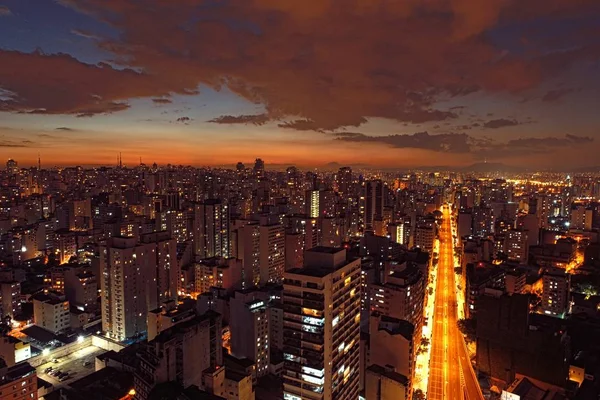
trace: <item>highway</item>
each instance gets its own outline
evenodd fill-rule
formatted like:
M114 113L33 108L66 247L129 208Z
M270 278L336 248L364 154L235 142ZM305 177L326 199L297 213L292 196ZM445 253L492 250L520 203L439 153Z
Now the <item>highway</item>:
M443 206L443 220L439 234L440 244L435 297L431 343L431 352L427 396L428 400L448 399L483 400L483 396L479 387L476 377L469 359L462 335L458 328L457 321L457 304L455 286L453 243L451 225L451 212L449 206Z

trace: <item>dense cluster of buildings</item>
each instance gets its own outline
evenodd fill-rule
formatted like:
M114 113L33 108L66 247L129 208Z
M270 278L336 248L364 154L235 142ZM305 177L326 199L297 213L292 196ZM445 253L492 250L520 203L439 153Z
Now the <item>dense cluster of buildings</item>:
M595 333L600 325L599 302L596 296L598 240L600 225L600 185L596 176L575 176L547 174L538 174L527 178L505 179L485 178L466 180L454 191L454 211L456 218L456 256L461 260L457 272L464 299L461 311L468 322L463 326L472 327L468 334L474 342L473 355L477 372L489 378L487 389L507 388L511 394L526 398L536 391L547 394L549 398L578 398L595 386L594 379L598 365L596 347L582 334L582 329L592 329ZM574 375L573 371L579 371L584 363L586 374Z
M596 230L600 225L595 201L598 182L568 178L555 185L495 179L476 179L454 173L399 173L351 170L348 166L332 172L304 172L294 167L271 172L259 158L251 168L240 163L233 169L200 169L191 167L146 165L96 168L21 168L11 159L0 176L0 286L3 342L0 355L13 379L29 379L45 390L44 398L95 398L86 388L94 382L122 382L115 399L282 399L287 400L408 399L416 395L416 358L425 345L422 339L434 251L442 204L453 204L457 230L456 252L466 318L477 320L477 370L508 387L518 374L566 388L573 354L569 353L570 333L562 328L579 304L574 299L575 273L594 268L600 256ZM106 350L94 356L94 372L63 387L38 368L44 355L88 341ZM553 350L529 363L541 346ZM515 338L508 344L500 334L508 329ZM512 352L516 355L509 362L494 357ZM515 319L507 322L503 313L508 309ZM549 373L548 362L558 363ZM48 389L47 380L60 390ZM11 368L24 372L19 378Z

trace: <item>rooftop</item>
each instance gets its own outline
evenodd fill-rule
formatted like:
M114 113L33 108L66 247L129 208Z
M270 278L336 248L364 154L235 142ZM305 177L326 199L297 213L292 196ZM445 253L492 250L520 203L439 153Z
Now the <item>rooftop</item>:
M379 365L371 365L366 370L385 377L395 381L405 386L408 386L409 381L407 377L399 373L385 368Z

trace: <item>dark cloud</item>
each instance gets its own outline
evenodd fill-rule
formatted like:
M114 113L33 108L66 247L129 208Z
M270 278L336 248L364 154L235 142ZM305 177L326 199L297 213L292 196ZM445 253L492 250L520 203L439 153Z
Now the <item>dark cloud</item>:
M394 148L410 148L428 150L444 153L471 153L480 157L495 157L518 156L530 153L545 153L561 148L574 147L594 141L591 137L579 136L567 134L563 137L521 138L502 142L487 138L479 138L471 135L450 133L440 134L430 134L426 132L420 132L412 134L400 134L380 136L372 136L361 133L349 132L337 132L332 134L339 140L349 142L372 143L382 143Z
M0 5L0 17L5 16L11 16L12 14L11 10L6 6Z
M83 117L121 111L129 108L127 100L131 98L167 95L171 92L184 92L184 87L172 90L175 86L170 82L159 81L149 75L129 69L117 69L105 63L95 65L85 64L66 54L47 55L41 52L25 53L0 49L0 86L4 91L14 94L9 97L0 97L0 111L39 114L72 114ZM35 76L35 83L30 77Z
M477 144L477 140L465 134L430 134L427 132L420 132L412 134L401 134L382 136L368 136L363 134L357 133L342 132L337 134L339 140L350 142L358 142L381 143L387 144L395 148L410 148L430 150L439 152L456 153L465 153L470 152L473 146Z
M367 138L368 136L362 133L352 132L337 132L332 134L335 136L342 139L346 138L353 139Z
M393 1L385 0L231 0L217 4L201 0L164 1L156 0L60 0L64 4L111 25L118 35L93 41L103 50L110 52L117 66L84 64L65 55L24 54L0 51L0 86L16 94L15 99L0 101L0 111L87 115L124 110L130 98L166 96L170 93L195 94L201 84L219 90L225 87L250 102L264 105L270 121L296 119L283 125L292 129L334 130L344 127L357 127L373 117L417 124L457 118L453 110L435 110L437 101L479 91L518 93L538 87L577 62L596 59L600 51L593 43L600 33L584 40L565 33L559 51L548 51L541 39L529 38L524 52L509 52L492 42L488 33L497 26L568 15L574 22L597 13L597 0L548 1L544 0L434 0L425 2L418 0ZM82 32L95 39L95 33Z
M241 115L237 116L227 115L221 116L217 118L207 121L211 123L224 124L245 124L262 125L268 122L270 118L265 114L259 114L257 115Z
M563 147L588 143L593 142L593 138L589 137L572 135L568 134L563 137L524 138L511 140L506 143L506 147L511 148L550 148Z
M514 119L508 119L502 118L500 119L496 119L488 121L483 124L483 127L493 129L495 129L507 127L520 125L521 123Z
M184 116L182 117L178 117L176 120L176 122L185 124L187 125L192 119L190 117Z
M558 89L549 91L542 97L542 101L547 102L555 102L561 99L568 94L573 92L576 90L572 88L561 88L563 89Z
M169 98L153 98L152 101L156 104L168 104L172 103L172 100Z
M74 129L67 127L58 127L56 128L55 129L55 130L64 131L74 131Z
M29 147L27 141L16 142L8 140L0 140L0 147L9 148L20 148Z

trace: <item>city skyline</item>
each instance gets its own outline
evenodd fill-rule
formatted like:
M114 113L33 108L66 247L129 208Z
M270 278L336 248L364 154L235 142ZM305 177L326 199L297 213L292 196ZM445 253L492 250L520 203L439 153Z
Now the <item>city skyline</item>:
M423 5L415 1L398 3L369 0L342 3L334 0L316 3L230 0L225 2L190 0L176 4L128 1L66 0L36 4L26 1L4 0L0 6L0 154L24 166L37 164L39 154L45 166L86 165L114 165L120 151L126 165L166 163L200 166L232 165L259 157L271 165L313 167L330 164L395 168L443 166L460 168L479 163L501 163L511 167L563 170L597 166L599 118L594 107L600 85L598 59L600 55L600 5L590 0L543 2L494 1L484 7L472 0L436 0Z

